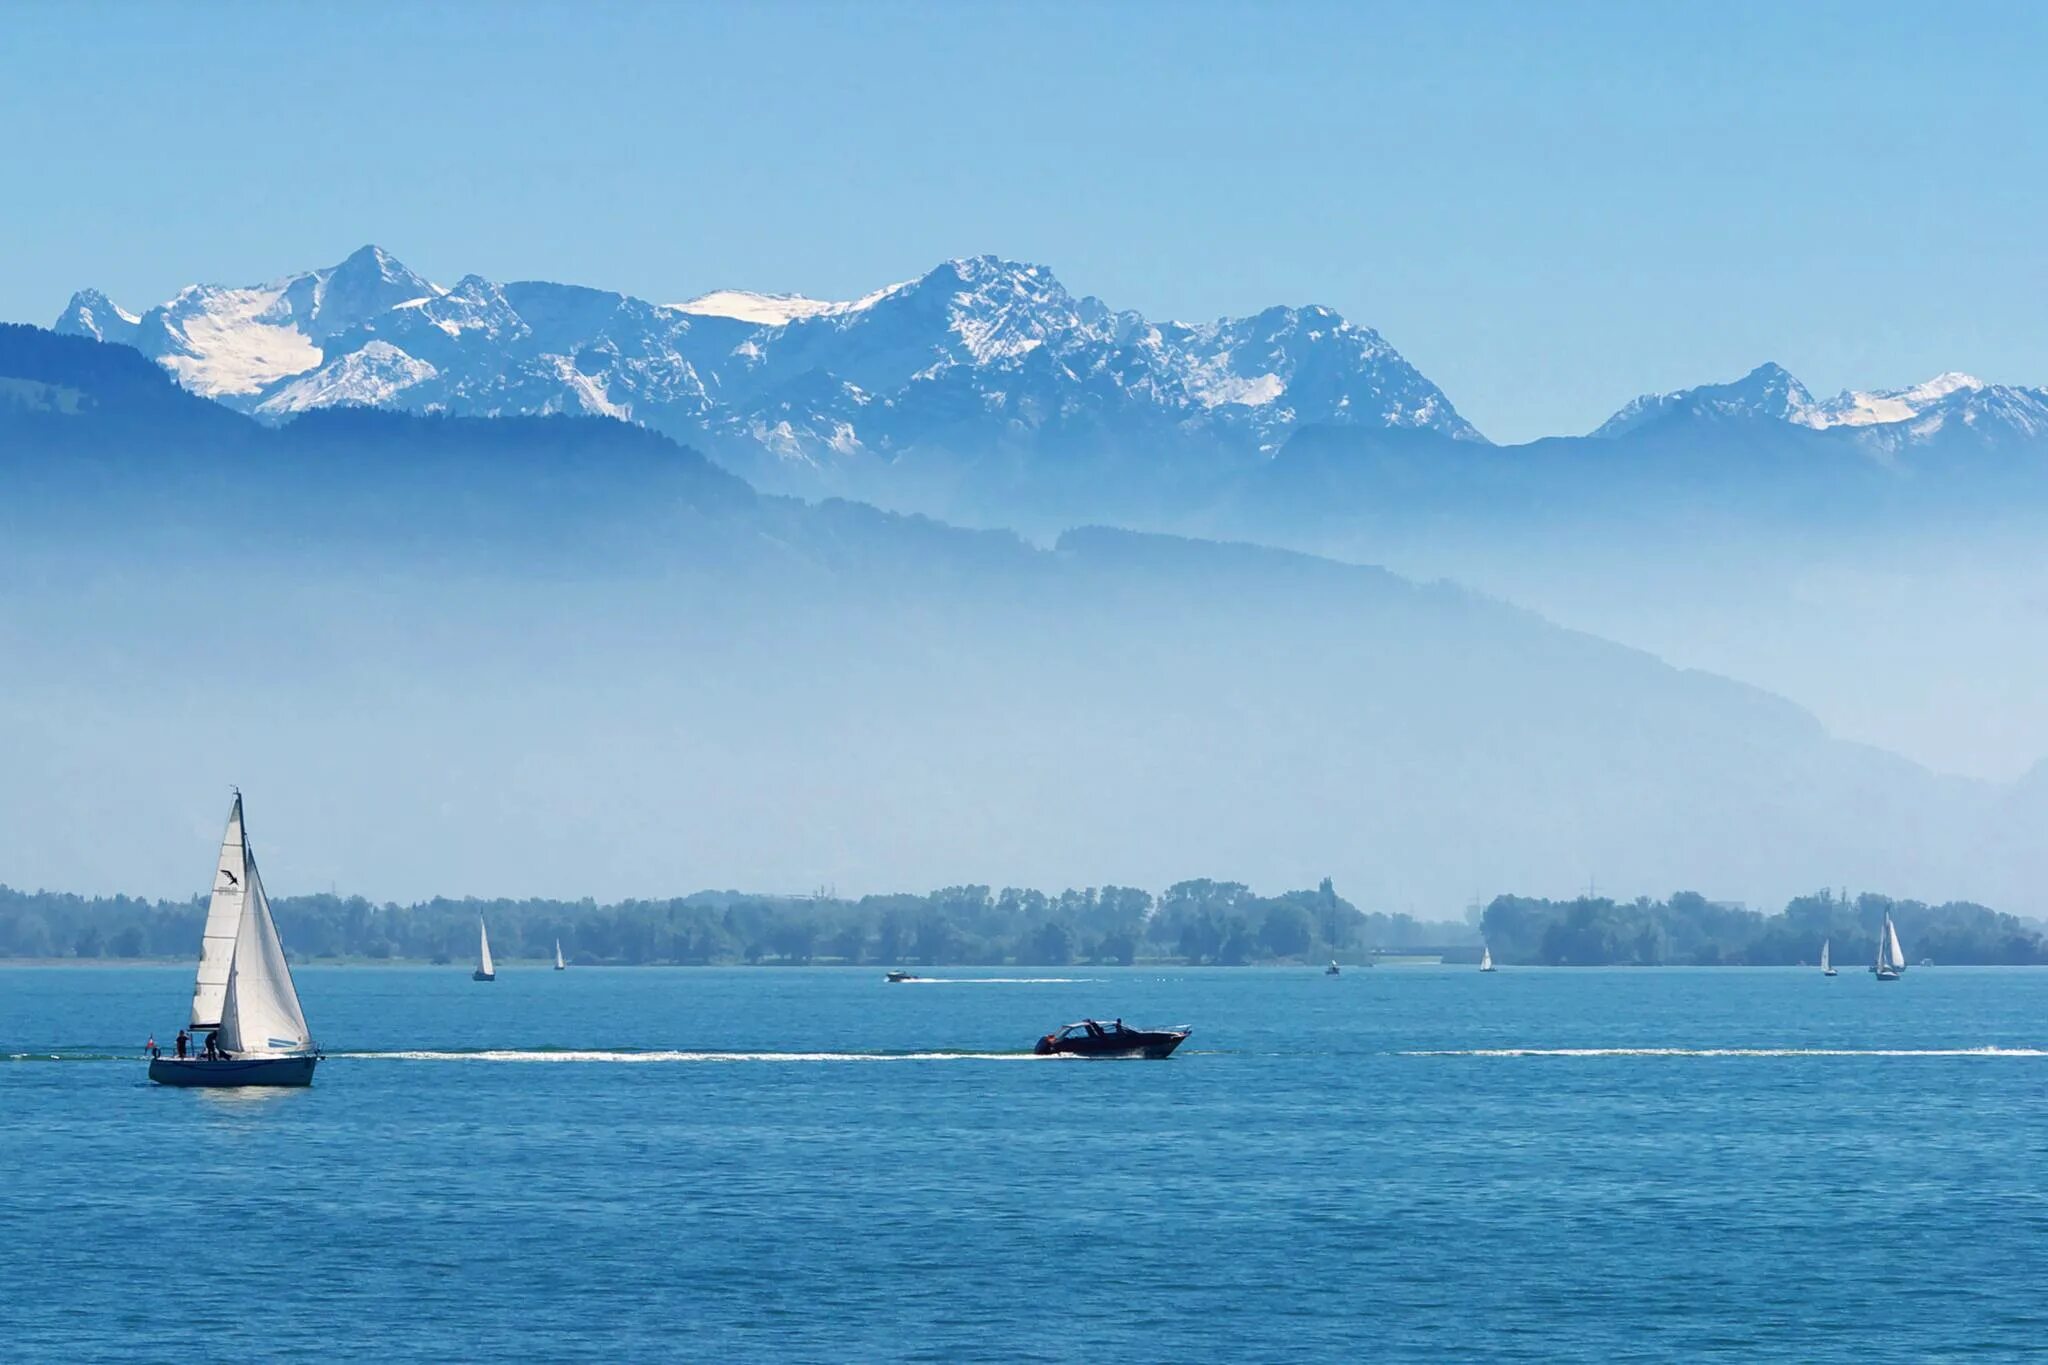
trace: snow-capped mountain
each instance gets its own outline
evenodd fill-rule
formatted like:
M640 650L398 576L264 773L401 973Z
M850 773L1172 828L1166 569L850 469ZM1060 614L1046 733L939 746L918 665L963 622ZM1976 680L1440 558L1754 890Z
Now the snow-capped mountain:
M1777 364L1766 363L1737 381L1636 398L1590 434L1598 438L1616 438L1673 414L1774 420L1816 431L1840 430L1871 451L1892 454L1914 446L1957 440L1993 446L2048 438L2048 389L1990 384L1962 372L1948 372L1903 390L1845 391L1828 400L1815 400L1803 384Z
M1638 396L1589 434L1599 438L1615 438L1677 412L1696 416L1757 417L1802 423L1815 407L1810 393L1796 378L1775 363L1765 363L1736 381L1665 393Z
M1207 324L1156 322L1068 292L1046 267L985 256L948 261L919 278L843 302L726 290L672 306L548 281L499 283L472 275L442 289L370 246L338 265L255 287L194 286L136 317L93 290L74 295L55 330L133 345L159 362L188 389L273 421L319 406L363 404L477 415L593 413L637 421L692 441L771 488L818 492L899 464L911 454L925 471L953 460L1084 460L1144 443L1146 457L1169 466L1183 447L1254 465L1303 425L1415 428L1470 442L1483 440L1443 394L1376 333L1321 307L1283 308Z

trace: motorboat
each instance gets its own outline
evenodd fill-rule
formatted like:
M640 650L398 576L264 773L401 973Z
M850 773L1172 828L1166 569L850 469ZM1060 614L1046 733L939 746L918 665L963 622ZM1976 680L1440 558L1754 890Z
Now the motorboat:
M909 972L901 970L889 970L886 975L886 982L892 983L918 982L921 978Z
M1142 1030L1127 1027L1120 1018L1107 1023L1090 1019L1077 1022L1040 1038L1033 1048L1037 1055L1069 1055L1089 1057L1113 1057L1137 1055L1154 1059L1167 1058L1189 1035L1190 1029Z

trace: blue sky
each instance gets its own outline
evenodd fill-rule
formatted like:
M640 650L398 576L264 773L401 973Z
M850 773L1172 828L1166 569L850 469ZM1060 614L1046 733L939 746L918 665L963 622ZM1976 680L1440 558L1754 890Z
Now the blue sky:
M11 11L0 63L0 184L6 187L0 318L48 323L74 288L95 284L132 309L196 280L247 283L331 261L372 240L432 277L559 278L672 301L726 285L849 297L959 254L995 252L1050 264L1070 288L1155 315L1202 319L1282 302L1323 302L1378 328L1496 440L1588 429L1636 392L1728 377L1775 358L1819 390L1904 384L1955 367L1995 380L2047 384L2048 6L1581 5L569 6L503 6L24 6Z

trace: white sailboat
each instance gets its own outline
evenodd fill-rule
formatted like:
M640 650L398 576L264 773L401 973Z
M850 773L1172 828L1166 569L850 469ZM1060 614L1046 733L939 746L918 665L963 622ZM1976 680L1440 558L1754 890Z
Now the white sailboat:
M214 1087L309 1085L320 1055L311 1038L244 827L241 796L238 791L230 815L203 937L191 1014L192 1030L209 1033L214 1056L152 1058L149 1079L167 1085Z
M555 955L554 970L561 971L566 969L566 964L564 960L559 940L557 940L555 947Z
M1337 961L1333 959L1323 973L1327 976L1336 976L1341 974L1341 969Z
M1830 944L1829 940L1824 940L1820 956L1820 967L1824 976L1831 977L1838 975L1837 971L1831 966L1830 951Z
M478 966L473 975L473 980L479 982L490 982L495 980L495 968L488 940L487 930L481 916L479 920L480 944Z
M1496 970L1490 954L1490 947L1483 945L1482 950L1482 958L1479 969L1483 973L1490 973Z
M1894 923L1887 912L1879 937L1876 960L1872 970L1879 981L1894 981L1899 979L1907 965Z

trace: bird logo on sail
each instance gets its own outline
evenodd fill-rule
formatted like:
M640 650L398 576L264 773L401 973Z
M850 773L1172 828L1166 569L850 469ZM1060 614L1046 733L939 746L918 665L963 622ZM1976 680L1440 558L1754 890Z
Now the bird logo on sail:
M220 875L226 878L230 888L239 888L239 880L232 871L224 867L220 869Z

